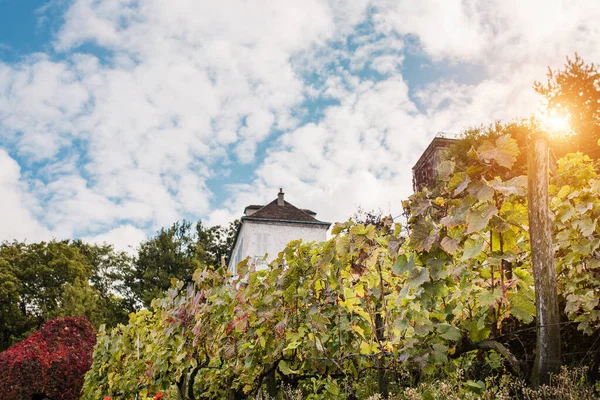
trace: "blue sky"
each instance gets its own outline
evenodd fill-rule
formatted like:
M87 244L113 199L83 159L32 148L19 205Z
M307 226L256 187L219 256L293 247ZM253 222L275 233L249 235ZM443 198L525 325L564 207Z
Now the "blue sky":
M576 51L589 63L600 60L600 5L597 1L381 0L224 1L182 0L0 0L0 240L35 240L78 237L93 241L106 241L122 249L138 243L154 231L184 217L217 225L239 217L245 205L270 202L281 186L292 204L317 211L320 220L344 220L360 206L398 215L401 201L411 193L411 167L436 132L458 132L471 126L529 116L538 108L540 100L531 89L534 80L544 80L547 66L558 68Z

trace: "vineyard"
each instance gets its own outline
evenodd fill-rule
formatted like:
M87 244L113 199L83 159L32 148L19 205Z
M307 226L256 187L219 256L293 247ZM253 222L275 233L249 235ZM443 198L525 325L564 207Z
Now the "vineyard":
M174 280L165 296L153 300L151 309L130 314L129 324L99 331L91 370L85 375L84 399L129 399L167 393L180 399L206 399L279 398L292 391L307 399L364 399L379 393L384 398L434 377L471 371L459 389L477 395L490 387L490 379L509 375L518 382L530 379L535 351L536 310L527 209L527 178L518 164L519 146L510 135L502 135L482 142L468 153L469 162L445 161L440 167L440 185L416 194L404 203L407 220L400 223L387 216L367 225L350 221L334 225L331 239L323 243L290 242L266 270L256 270L245 261L238 265L239 277L234 280L224 269L200 268L188 280ZM557 160L550 187L553 237L559 301L564 334L586 346L577 358L592 366L594 356L589 351L600 326L600 182L594 161L578 152Z

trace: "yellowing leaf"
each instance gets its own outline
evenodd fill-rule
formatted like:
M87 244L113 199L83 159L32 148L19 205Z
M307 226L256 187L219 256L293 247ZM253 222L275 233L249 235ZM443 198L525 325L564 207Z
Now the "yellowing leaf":
M319 279L315 281L315 289L318 291L322 290L324 287L324 282L321 280Z
M442 240L440 244L441 246L444 250L445 251L450 254L454 254L457 250L460 243L460 239L453 239L447 236L442 239Z
M371 254L369 256L366 261L366 265L368 269L372 271L375 270L377 263L379 255L380 249L376 248L375 248Z
M522 175L511 179L505 182L503 182L497 177L489 183L492 188L506 196L513 195L521 196L525 196L527 192L527 176Z
M344 224L338 222L337 224L336 222L332 228L332 235L336 235L342 232L346 227Z
M361 298L364 297L365 297L365 291L363 283L359 282L354 287L354 291L356 296Z
M365 338L364 331L360 326L356 325L352 325L351 327L353 331L357 333L363 338Z
M353 311L364 319L364 320L369 321L370 321L370 317L369 315L363 308L359 307L357 308Z
M565 199L571 191L571 187L568 185L562 186L557 195L557 197L561 199Z
M371 346L368 342L362 341L360 345L360 354L371 354Z
M485 141L477 150L480 157L486 161L494 160L499 165L511 169L516 159L516 157L519 153L517 142L509 135L505 135L496 139L495 144L493 144L489 141Z

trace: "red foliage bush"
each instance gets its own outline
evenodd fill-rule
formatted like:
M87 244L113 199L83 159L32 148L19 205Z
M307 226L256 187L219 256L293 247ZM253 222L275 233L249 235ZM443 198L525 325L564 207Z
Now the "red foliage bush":
M74 400L79 399L85 373L89 370L92 363L92 355L96 340L96 333L89 321L84 317L65 317L55 319L48 322L39 330L23 341L12 346L0 354L0 399L23 400L30 400L44 396L54 400Z

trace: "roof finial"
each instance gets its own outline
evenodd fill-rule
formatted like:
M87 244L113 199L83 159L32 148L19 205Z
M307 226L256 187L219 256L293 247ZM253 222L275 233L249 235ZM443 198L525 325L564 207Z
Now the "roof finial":
M277 202L278 206L283 206L285 205L284 198L284 193L281 187L280 190L278 194Z

